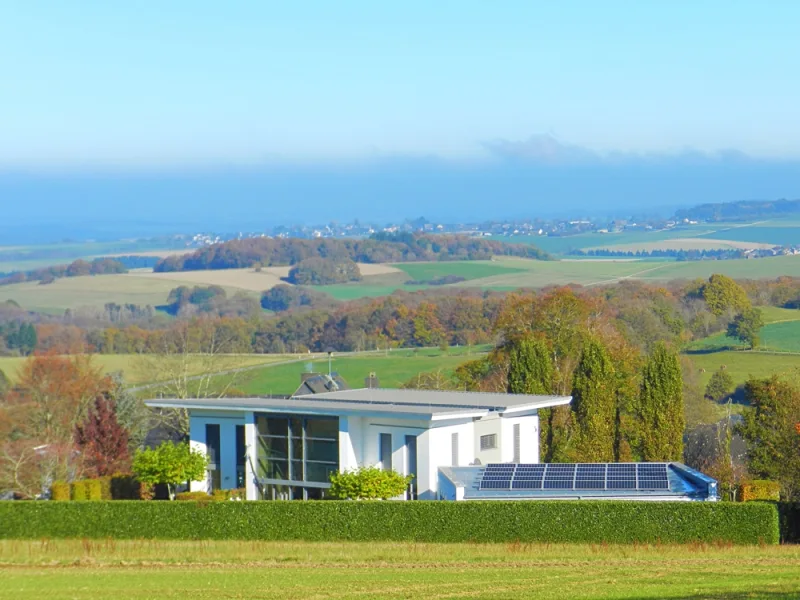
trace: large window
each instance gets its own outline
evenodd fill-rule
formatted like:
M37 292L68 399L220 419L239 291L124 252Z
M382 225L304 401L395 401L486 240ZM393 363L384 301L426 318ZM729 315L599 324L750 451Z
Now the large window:
M220 441L220 424L206 424L206 449L208 457L208 479L210 491L216 490L221 488Z
M380 453L379 458L382 470L387 471L393 471L392 456L392 435L387 433L381 433L379 436L379 451Z
M288 482L307 482L317 484L328 484L330 473L339 471L339 423L336 417L275 416L262 414L255 416L258 436L257 463L257 474L260 479L272 480L269 497L289 498L308 497L307 488L299 489L296 485L288 486ZM287 482L286 486L279 482Z

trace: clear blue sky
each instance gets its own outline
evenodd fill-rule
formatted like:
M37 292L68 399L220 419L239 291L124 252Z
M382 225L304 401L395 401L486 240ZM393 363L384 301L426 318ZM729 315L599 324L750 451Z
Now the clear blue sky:
M542 132L595 150L656 151L735 149L765 157L800 157L800 78L800 1L675 0L443 1L230 1L177 0L140 2L5 0L0 9L0 167L213 164L248 164L275 161L338 161L381 155L435 155L456 158L481 156L483 140L520 140Z

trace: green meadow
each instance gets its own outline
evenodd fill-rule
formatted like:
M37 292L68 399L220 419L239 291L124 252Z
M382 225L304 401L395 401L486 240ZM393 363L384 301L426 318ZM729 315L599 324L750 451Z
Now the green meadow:
M319 599L370 598L406 599L483 598L561 600L675 600L679 599L732 600L788 600L800 597L800 550L797 546L625 545L361 543L263 542L197 542L54 540L26 541L0 541L0 598L23 600L46 597L53 600L183 598L300 598Z

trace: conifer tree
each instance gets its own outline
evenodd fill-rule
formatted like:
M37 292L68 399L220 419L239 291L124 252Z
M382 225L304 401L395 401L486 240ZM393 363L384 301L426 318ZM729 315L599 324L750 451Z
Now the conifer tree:
M579 362L573 376L572 406L575 413L577 430L576 460L583 462L610 462L615 460L614 446L616 438L617 386L618 379L607 348L597 339L590 338L585 345Z
M645 461L682 461L685 423L682 383L682 373L678 356L676 352L666 347L665 343L658 343L644 366L640 391L640 438L642 445L642 456Z
M529 335L515 340L509 347L508 392L514 394L547 394L551 391L553 368L549 350L545 342L538 338Z

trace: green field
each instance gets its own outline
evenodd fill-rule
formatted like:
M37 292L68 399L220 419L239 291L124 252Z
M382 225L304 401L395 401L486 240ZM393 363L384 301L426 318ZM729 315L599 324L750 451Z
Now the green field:
M54 540L26 541L0 541L0 598L29 599L77 599L104 598L131 599L170 598L307 598L311 599L378 598L477 598L565 600L637 599L786 600L800 597L800 548L796 546L730 547L697 544L689 546L656 545L621 546L532 544L496 544L199 542Z
M743 384L749 377L765 378L773 375L796 376L800 374L800 354L776 354L765 352L739 351L721 351L702 354L690 354L689 358L698 369L706 369L699 374L703 385L707 383L713 372L724 365L737 386Z
M451 349L444 353L438 349L398 350L360 355L344 356L333 356L332 370L337 372L354 388L362 387L364 378L374 371L378 377L382 388L397 388L422 372L441 370L448 372L468 360L480 358L485 351L486 347L476 347L467 354L467 348ZM271 394L292 394L300 384L301 373L310 370L317 372L328 373L328 359L318 359L287 364L275 365L253 370L239 376L234 385L237 389L246 394L260 395Z
M757 223L731 226L727 228L717 226L714 232L697 236L709 239L722 239L734 241L764 243L776 245L794 245L800 243L800 223L788 221L763 221Z
M95 366L101 368L104 373L123 372L126 383L131 384L149 383L153 381L152 375L148 373L148 366L153 357L137 355L111 355L97 354L92 356L92 360ZM237 368L241 368L293 359L297 357L293 355L243 354L239 355L225 355L220 357L217 366L219 371ZM16 379L19 369L27 358L15 357L0 357L0 368L12 381ZM190 359L188 369L189 375L200 374L207 363Z
M452 262L438 262L402 263L393 265L408 274L410 280L427 281L449 275L458 276L470 280L510 273L517 273L525 270L510 263L502 263L498 261L456 261Z

